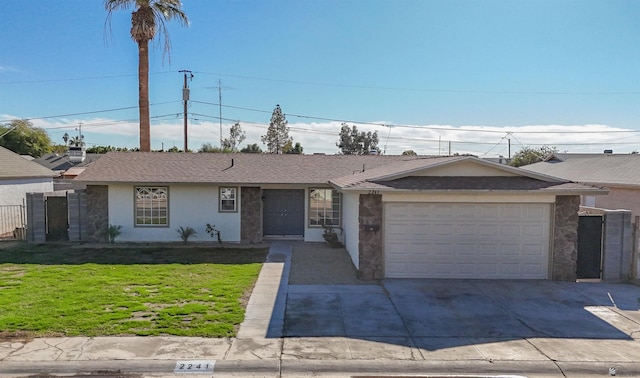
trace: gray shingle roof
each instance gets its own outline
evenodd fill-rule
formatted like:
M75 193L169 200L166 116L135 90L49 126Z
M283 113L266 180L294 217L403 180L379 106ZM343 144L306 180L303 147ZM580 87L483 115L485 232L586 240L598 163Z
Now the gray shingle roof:
M34 159L35 162L41 165L54 171L65 171L73 167L79 167L88 165L102 157L104 155L98 154L86 154L86 158L83 162L75 163L71 162L68 155L64 153L53 153L44 155L40 158Z
M213 182L231 184L327 184L331 178L349 175L391 163L416 158L404 156L356 155L289 155L255 154L184 153L139 152L110 152L89 166L75 179L83 182L92 183L118 182L123 183L209 183Z
M56 176L56 173L32 161L28 160L13 152L3 147L0 147L0 179L38 178L48 177L52 177Z
M611 155L603 154L555 154L546 161L522 167L523 169L531 171L563 178L571 181L602 185L611 185L640 186L640 154Z
M600 189L572 183L566 181L468 157L381 156L335 155L301 155L186 153L130 152L111 152L89 166L75 180L90 184L94 183L213 183L243 185L300 184L315 185L330 184L344 189L365 190L501 190L576 192L580 191L605 192ZM505 170L516 174L510 177L443 177L433 176L427 177L412 175L429 168L468 160L484 165L490 165L499 170Z

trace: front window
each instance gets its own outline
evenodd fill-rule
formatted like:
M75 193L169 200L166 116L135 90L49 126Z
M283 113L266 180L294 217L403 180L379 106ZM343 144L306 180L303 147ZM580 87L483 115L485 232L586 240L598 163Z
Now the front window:
M220 200L219 205L219 212L237 212L237 188L233 187L221 187L219 195Z
M328 189L310 189L309 206L309 226L331 226L335 227L340 226L340 195L336 190Z
M135 187L135 226L168 226L168 187Z

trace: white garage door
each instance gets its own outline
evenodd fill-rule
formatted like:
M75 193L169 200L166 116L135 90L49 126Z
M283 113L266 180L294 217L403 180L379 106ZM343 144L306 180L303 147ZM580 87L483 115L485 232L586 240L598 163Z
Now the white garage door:
M548 279L550 220L551 204L494 204L450 203L386 203L385 208L384 242L385 246L385 276L391 278L489 278Z

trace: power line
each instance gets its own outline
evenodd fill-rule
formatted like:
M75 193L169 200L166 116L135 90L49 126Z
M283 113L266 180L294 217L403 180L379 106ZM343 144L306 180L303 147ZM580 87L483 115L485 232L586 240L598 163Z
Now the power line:
M138 106L130 106L128 107L116 108L101 110L73 113L59 115L43 116L39 117L19 118L10 119L4 120L0 120L0 123L9 122L17 119L29 121L33 120L46 119L68 117L73 116L95 114L102 113L111 112L134 109L138 108ZM149 105L151 106L158 105L162 105L176 102L180 101L166 101L168 102L154 103Z
M351 123L384 127L412 128L416 129L427 130L465 132L495 133L502 134L506 132L503 130L493 130L464 128L464 125L460 128L433 126L419 126L402 124L388 123L380 123L365 121L350 120L316 116L288 113L284 113L288 117L293 117L334 122ZM578 133L585 134L590 133L594 134L605 133L640 133L640 130L612 130L594 131L590 130L584 131L533 131L519 130L518 133L523 134L571 134ZM272 111L229 105L221 105L222 107L247 111L270 114ZM194 100L191 102L208 105L220 106L220 104ZM515 127L523 127L521 126L512 126Z
M335 87L390 91L388 90L399 91L426 92L439 93L481 94L507 94L511 95L515 94L532 95L640 95L640 91L518 91L496 90L479 90L457 89L435 88L420 88L398 87L373 86L369 85L358 85L334 83L301 81L281 79L265 78L253 76L248 76L206 72L198 71L199 74L220 76L263 81L306 85Z
M0 81L0 84L21 84L44 83L54 82L77 81L92 80L109 79L127 77L134 77L139 75L137 74L122 74L120 75L92 76L88 77L69 78L57 79L26 80L18 81ZM171 73L175 71L165 71L161 72L150 73L150 75Z

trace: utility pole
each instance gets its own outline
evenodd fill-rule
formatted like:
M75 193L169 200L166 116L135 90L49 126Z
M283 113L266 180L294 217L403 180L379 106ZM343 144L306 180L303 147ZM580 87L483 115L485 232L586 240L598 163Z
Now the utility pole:
M188 116L188 103L190 95L190 91L188 85L187 77L189 74L189 79L192 80L194 76L190 70L180 70L179 72L184 74L183 97L183 102L184 108L183 112L184 120L184 153L186 153L188 149L188 134L187 130Z
M508 139L508 158L510 162L511 159L511 142L509 138Z

